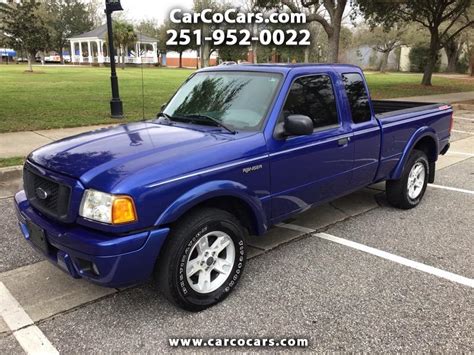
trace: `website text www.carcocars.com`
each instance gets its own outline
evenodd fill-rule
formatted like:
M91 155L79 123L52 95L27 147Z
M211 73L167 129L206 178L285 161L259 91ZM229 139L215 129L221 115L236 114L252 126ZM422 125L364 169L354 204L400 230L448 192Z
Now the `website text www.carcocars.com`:
M298 348L305 348L309 346L308 339L298 338L285 338L281 339L267 338L251 338L247 339L243 338L213 338L209 339L197 338L169 338L169 345L172 347L214 347L219 348L230 347L234 348L253 347L263 348L264 347L275 347Z

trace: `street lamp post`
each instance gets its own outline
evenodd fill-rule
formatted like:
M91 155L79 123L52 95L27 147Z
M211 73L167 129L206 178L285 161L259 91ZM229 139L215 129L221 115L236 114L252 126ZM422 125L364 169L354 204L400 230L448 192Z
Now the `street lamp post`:
M112 98L110 102L111 112L111 118L123 118L123 104L120 98L118 80L116 72L115 51L113 37L112 12L117 11L122 11L123 9L120 3L120 0L106 0L106 9L105 11L107 19L108 40L109 48L109 54L111 70L111 78Z

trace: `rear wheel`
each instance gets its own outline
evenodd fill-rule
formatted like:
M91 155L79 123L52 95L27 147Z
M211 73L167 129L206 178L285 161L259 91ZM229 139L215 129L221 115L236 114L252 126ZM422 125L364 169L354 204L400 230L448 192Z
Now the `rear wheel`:
M155 276L159 287L167 298L181 308L191 311L199 311L207 308L225 299L237 284L244 269L246 258L246 247L244 239L245 234L243 228L237 219L231 214L222 210L211 208L207 208L192 213L179 222L176 228L170 236L165 246L155 271Z
M414 150L411 154L404 168L401 178L398 180L391 180L386 182L386 192L388 202L395 207L403 209L410 209L416 207L421 202L426 190L430 173L430 165L426 155L423 151Z

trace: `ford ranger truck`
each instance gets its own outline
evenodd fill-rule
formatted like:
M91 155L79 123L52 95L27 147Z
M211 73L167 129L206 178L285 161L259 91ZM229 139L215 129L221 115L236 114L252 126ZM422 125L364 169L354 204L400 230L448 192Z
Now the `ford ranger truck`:
M246 238L248 234L262 236L270 227L310 208L338 198L375 183L386 181L386 194L389 204L407 210L418 205L424 196L428 183L434 181L436 159L448 151L453 111L449 105L372 100L361 69L347 65L238 65L207 68L193 74L163 108L156 119L97 130L52 143L31 153L24 166L24 189L15 198L20 228L27 241L56 265L75 278L82 278L106 287L124 287L153 279L166 297L180 307L192 311L200 311L225 299L236 286L243 273L247 255Z

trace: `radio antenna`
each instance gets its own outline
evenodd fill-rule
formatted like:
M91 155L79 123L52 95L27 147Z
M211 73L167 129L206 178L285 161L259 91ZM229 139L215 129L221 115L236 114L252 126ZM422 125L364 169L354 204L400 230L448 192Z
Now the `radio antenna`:
M137 55L139 55L141 59L141 66L142 86L142 119L145 120L145 94L144 75L144 71L143 54L141 49L141 45L139 46ZM140 38L140 42L142 41L143 37L142 33L140 32L139 34Z

